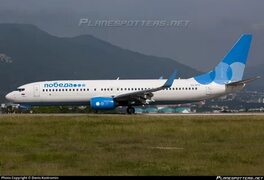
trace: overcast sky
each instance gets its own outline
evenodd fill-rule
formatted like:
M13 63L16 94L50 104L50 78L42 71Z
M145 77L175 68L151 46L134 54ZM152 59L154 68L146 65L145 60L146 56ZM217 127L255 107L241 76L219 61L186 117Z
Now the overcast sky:
M8 22L33 24L53 35L60 36L76 36L82 34L90 34L124 48L139 52L146 54L172 58L182 63L204 71L210 69L217 64L238 39L242 33L253 33L253 42L248 65L253 66L264 64L263 54L264 40L264 0L22 0L0 0L0 23L4 23ZM182 20L189 22L187 26L164 26L160 27L154 26L123 26L113 27L99 26L93 27L83 24L79 26L80 19L86 19L94 23L98 20L131 20L167 22Z

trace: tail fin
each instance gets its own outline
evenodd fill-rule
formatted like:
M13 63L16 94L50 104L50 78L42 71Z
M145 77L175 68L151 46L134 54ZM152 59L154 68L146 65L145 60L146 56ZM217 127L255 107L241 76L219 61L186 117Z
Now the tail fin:
M232 82L234 82L242 80L243 75L251 43L252 38L252 34L243 34L233 47L228 53L222 60L213 70L201 75L194 77L195 80L201 84L209 84L213 82L217 83L218 84L224 84Z

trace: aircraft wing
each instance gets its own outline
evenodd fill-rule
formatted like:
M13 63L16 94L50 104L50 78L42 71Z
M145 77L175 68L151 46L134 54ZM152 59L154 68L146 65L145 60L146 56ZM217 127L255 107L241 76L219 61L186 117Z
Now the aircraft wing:
M255 77L243 80L235 82L232 82L225 85L228 86L232 86L230 87L240 86L244 86L248 83L258 79L260 78L260 76L256 76L258 77Z
M115 96L114 99L118 102L125 101L129 101L133 102L134 101L138 102L142 104L148 104L148 101L151 101L151 99L153 96L153 92L159 91L167 88L171 87L173 83L176 76L176 70L175 70L164 84L164 85L161 86L156 88L148 89L140 91L130 92L132 93L127 93Z

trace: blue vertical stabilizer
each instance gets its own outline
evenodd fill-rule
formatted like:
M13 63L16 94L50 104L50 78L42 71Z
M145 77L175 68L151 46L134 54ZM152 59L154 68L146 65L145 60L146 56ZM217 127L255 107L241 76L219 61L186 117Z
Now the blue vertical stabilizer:
M218 84L224 84L232 82L234 82L242 80L244 70L249 52L250 47L252 38L252 34L243 34L233 47L228 53L222 60L213 70L201 75L194 77L195 80L201 84L209 84L213 82L217 83Z

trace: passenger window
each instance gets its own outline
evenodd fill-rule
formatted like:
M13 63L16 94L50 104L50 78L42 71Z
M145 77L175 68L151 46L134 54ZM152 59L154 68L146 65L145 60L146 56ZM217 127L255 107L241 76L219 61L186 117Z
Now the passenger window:
M25 91L25 88L18 88L17 90L20 92Z

